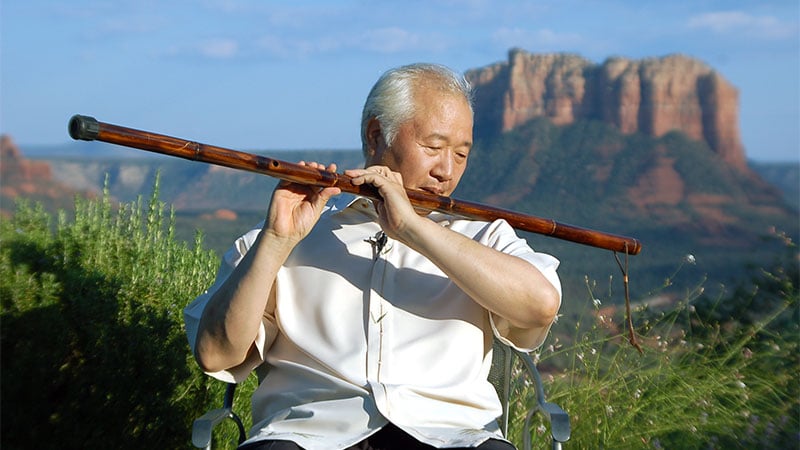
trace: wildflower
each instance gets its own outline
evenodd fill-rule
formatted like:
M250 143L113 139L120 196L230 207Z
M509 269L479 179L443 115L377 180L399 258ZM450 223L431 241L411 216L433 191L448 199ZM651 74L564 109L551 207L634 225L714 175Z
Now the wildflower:
M540 424L537 428L536 430L539 435L543 435L546 431L546 426L545 428L544 424Z
M605 407L605 411L607 416L610 417L613 415L614 411L613 407L610 405L606 405Z
M746 384L741 381L737 381L736 384L736 386L743 389L747 387Z
M596 308L600 308L598 307L602 305L601 300L597 298L593 298L593 300L592 300L595 307Z
M634 393L634 398L636 399L640 399L642 395L642 393L641 389L636 389L636 391Z
M696 259L694 255L690 254L686 254L684 258L684 262L694 265L696 263Z
M745 347L742 351L743 356L745 359L749 359L752 357L753 353L749 348Z

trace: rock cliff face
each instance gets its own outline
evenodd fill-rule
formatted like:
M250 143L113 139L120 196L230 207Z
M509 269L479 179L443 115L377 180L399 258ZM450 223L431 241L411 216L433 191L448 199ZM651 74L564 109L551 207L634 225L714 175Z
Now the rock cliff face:
M13 139L8 135L2 135L0 138L0 170L5 180L14 179L24 180L30 182L40 180L49 180L53 177L50 165L45 162L33 161L25 160ZM4 186L12 190L15 186L9 186L4 183Z
M545 117L559 125L569 124L578 119L594 119L613 124L626 134L638 132L657 137L677 129L695 140L704 140L721 159L742 172L748 169L738 127L738 91L719 74L703 62L681 55L635 60L611 58L598 65L579 56L567 54L531 54L518 49L509 51L508 61L468 71L466 76L475 87L476 135L508 131L534 118Z
M3 183L0 187L0 216L6 217L12 214L15 204L15 198L24 197L33 199L57 208L64 208L72 203L74 196L80 192L54 179L50 164L42 161L32 161L25 158L11 137L5 134L0 137L0 179Z

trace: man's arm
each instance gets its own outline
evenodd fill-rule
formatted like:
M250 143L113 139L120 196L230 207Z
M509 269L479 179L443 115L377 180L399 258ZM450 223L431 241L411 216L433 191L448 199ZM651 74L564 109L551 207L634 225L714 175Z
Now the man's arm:
M407 198L400 175L385 168L378 167L346 172L354 177L353 184L369 183L377 187L383 199L377 205L381 226L389 236L402 242L428 258L475 301L491 312L505 319L524 336L526 330L548 327L554 319L560 305L560 294L557 288L535 267L523 259L500 252L441 226L417 214Z
M195 343L195 357L201 367L208 372L216 372L234 367L242 363L254 348L254 344L265 312L274 309L274 284L278 271L297 243L309 233L318 220L325 205L331 197L341 192L338 188L319 188L282 182L273 194L269 209L268 217L260 234L241 262L211 298L202 313ZM311 167L324 169L325 167L316 163L308 163ZM331 165L326 170L335 171L337 166Z
M429 259L475 301L494 313L506 319L515 327L525 329L546 327L553 321L560 304L560 296L557 289L536 267L521 258L503 253L426 219L422 219L406 229L401 240Z

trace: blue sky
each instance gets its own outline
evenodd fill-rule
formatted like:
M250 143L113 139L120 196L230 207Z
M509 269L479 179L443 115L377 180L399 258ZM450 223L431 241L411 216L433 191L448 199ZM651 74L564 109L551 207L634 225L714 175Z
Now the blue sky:
M461 71L505 60L509 49L515 46L534 53L571 52L598 63L613 55L637 59L681 53L700 59L715 68L740 91L740 129L748 157L759 161L800 161L800 41L799 32L800 12L797 0L748 1L732 0L584 0L428 0L382 1L154 0L0 0L0 132L10 134L20 146L67 143L66 124L72 113L93 115L99 120L237 149L359 148L359 113L370 85L388 67L418 61L439 62Z

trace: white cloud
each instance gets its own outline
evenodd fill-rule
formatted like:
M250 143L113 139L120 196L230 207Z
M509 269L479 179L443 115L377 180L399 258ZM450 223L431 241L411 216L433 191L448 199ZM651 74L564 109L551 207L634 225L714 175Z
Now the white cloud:
M257 53L264 53L271 56L289 59L299 57L301 58L309 56L316 55L341 48L342 44L340 40L330 36L322 36L316 39L293 39L277 35L265 35L255 41L255 45Z
M583 42L582 36L572 33L558 33L548 29L544 29L534 30L522 28L508 28L504 27L498 29L492 33L491 38L492 42L503 48L521 47L529 49L546 50L561 50L565 48L575 47Z
M797 26L782 21L772 16L757 16L740 11L718 11L691 16L687 24L689 28L700 29L707 29L719 34L742 34L752 37L758 37L768 39L781 39L791 37L797 33Z
M232 39L224 38L218 38L205 41L198 45L198 50L200 54L206 57L214 59L228 59L236 57L239 51L239 47L238 42Z
M447 48L446 41L440 37L429 34L423 34L411 31L398 27L384 27L365 31L361 37L357 39L355 45L366 50L382 53L398 53L410 51L424 50L441 51Z
M449 40L434 33L419 33L398 27L386 27L360 31L318 35L313 37L293 38L288 36L273 34L263 36L254 42L257 50L269 55L284 58L316 56L341 51L364 51L374 53L391 54L424 50L429 51L443 51L447 49Z

